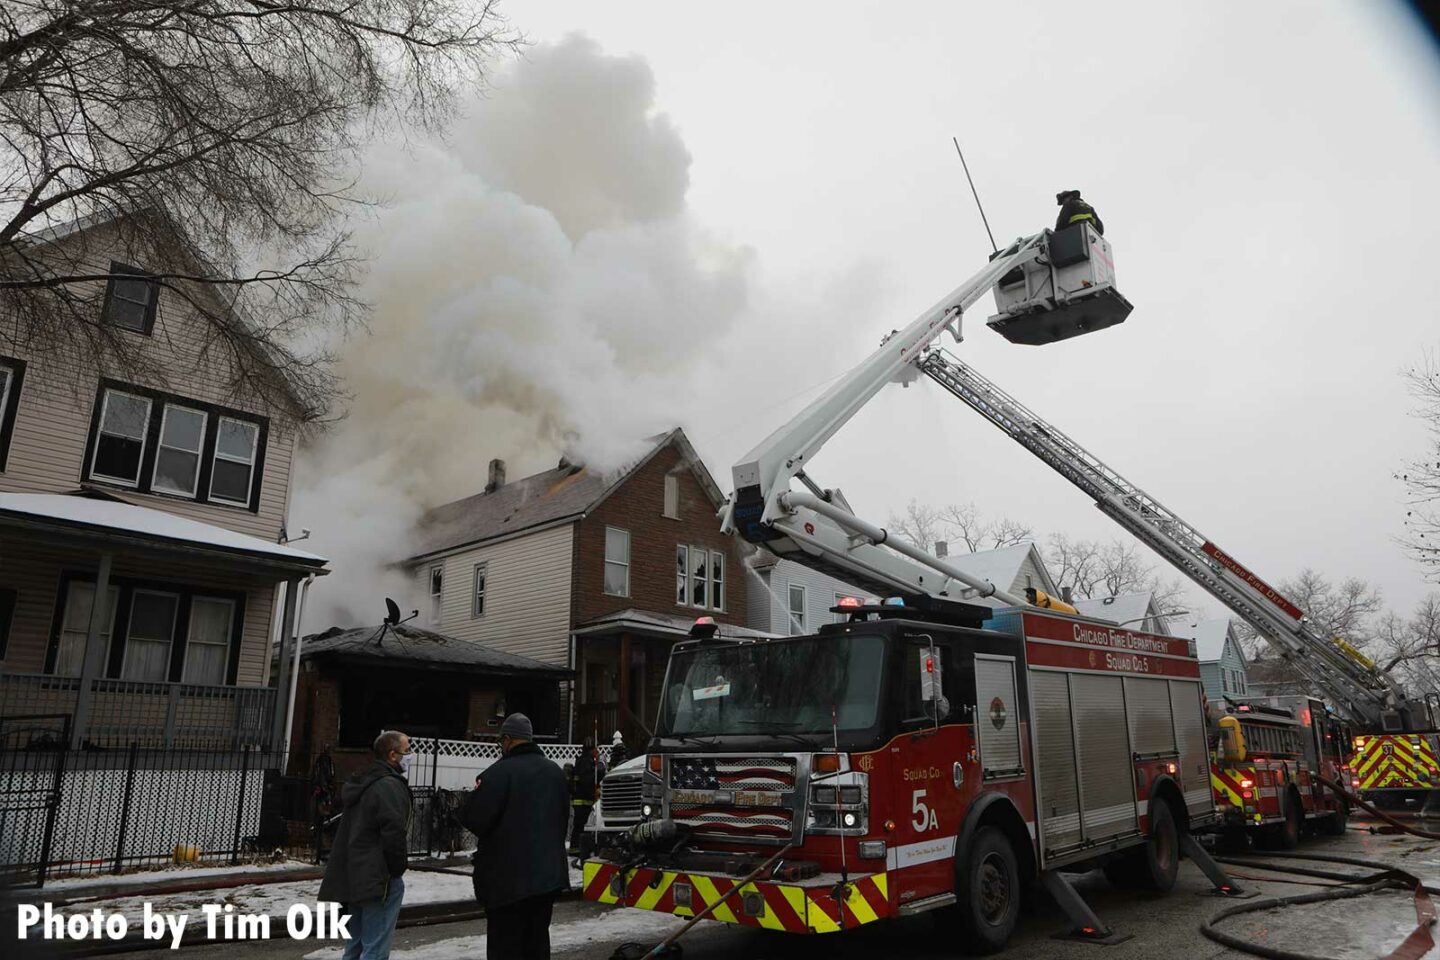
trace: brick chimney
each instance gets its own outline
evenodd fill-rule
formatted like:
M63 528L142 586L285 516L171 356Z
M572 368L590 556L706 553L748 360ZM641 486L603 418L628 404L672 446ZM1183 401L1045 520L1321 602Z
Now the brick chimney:
M499 458L490 460L488 474L488 481L484 493L493 493L505 484L506 477L505 464L504 460Z

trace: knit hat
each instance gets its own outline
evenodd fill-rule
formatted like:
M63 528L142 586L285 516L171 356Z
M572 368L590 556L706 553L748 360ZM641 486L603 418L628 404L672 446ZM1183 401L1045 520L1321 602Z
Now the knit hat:
M503 722L500 729L501 735L523 740L533 740L534 734L532 723L528 717L519 712L508 715Z

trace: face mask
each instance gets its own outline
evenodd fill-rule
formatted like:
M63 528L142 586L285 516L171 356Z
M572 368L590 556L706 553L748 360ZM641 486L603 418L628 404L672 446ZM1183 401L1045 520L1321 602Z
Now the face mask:
M399 765L402 775L408 776L411 768L413 757L413 753L408 753L401 756L399 760Z

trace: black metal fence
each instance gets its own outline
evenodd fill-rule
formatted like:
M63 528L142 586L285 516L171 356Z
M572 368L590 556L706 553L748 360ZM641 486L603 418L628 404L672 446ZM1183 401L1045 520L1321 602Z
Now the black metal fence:
M234 864L281 854L318 863L328 854L340 813L339 786L323 757L308 765L310 776L281 776L282 756L254 749L216 751L166 749L135 744L114 750L74 749L69 746L67 717L0 717L0 885L38 885L58 876L115 873L180 863ZM457 818L465 793L421 785L413 788L414 803L409 845L411 856L453 852L471 845Z

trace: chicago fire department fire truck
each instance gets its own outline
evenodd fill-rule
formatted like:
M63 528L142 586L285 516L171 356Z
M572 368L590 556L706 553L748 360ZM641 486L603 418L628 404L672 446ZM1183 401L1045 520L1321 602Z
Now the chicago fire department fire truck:
M1115 289L1110 245L1086 224L1019 240L853 370L738 463L723 527L777 554L829 572L895 603L853 608L847 623L824 626L816 635L746 643L699 637L673 650L642 786L649 821L584 865L585 896L601 902L794 932L838 932L890 917L943 909L974 948L999 949L1014 929L1023 889L1037 876L1071 917L1077 935L1108 934L1059 871L1099 863L1114 880L1164 890L1172 886L1182 848L1224 889L1230 883L1190 837L1214 817L1198 666L1189 640L1155 636L1080 617L1057 603L1044 611L855 517L840 491L821 489L804 470L823 443L888 382L913 380L930 345L947 329L959 340L962 312L993 286L1001 312L989 324L1016 343L1045 343L1121 323L1131 308ZM962 601L990 597L998 608Z
M1302 827L1308 824L1331 836L1344 834L1348 812L1345 802L1319 781L1317 774L1343 785L1348 777L1349 727L1315 697L1290 696L1211 702L1208 706L1213 728L1219 731L1211 776L1216 805L1227 828L1258 831L1258 839L1283 849L1293 849L1299 842Z

